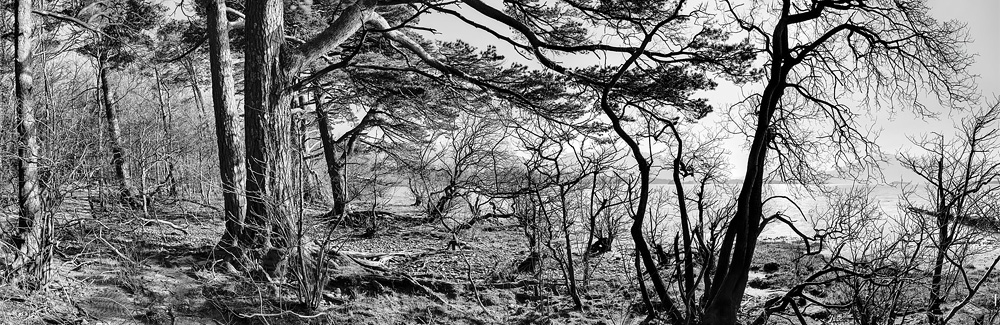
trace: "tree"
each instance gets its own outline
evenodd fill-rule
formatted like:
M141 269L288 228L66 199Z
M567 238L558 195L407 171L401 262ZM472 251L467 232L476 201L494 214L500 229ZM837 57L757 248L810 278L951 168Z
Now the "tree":
M19 210L17 231L13 241L18 251L14 267L19 271L25 286L36 289L47 281L51 256L50 237L52 233L52 223L42 209L42 185L39 178L39 142L36 124L34 92L33 36L34 30L32 0L16 0L16 10L14 22L16 31L14 71L15 75L15 104L17 109L18 149L18 196Z
M727 1L728 12L740 27L760 40L768 61L763 91L751 99L746 117L748 134L751 140L747 166L736 209L723 240L706 313L705 324L735 324L737 312L745 290L762 216L762 190L768 167L767 161L775 161L778 174L788 181L817 182L822 176L808 161L820 155L833 155L833 165L843 170L871 169L879 159L877 147L857 121L862 110L851 107L877 108L886 103L915 102L928 89L948 106L971 98L968 74L963 70L971 61L960 48L964 41L959 23L938 23L928 15L926 6L918 1L878 1L874 2L814 1L804 7L785 0L774 7L767 3L754 2L749 6L738 7ZM870 96L859 103L851 103L842 95L854 92ZM759 17L773 17L767 26ZM926 108L918 104L916 112L927 113ZM777 157L768 160L768 152L774 152Z
M107 124L112 156L112 166L118 180L122 202L134 207L145 206L146 200L145 193L139 193L135 186L123 139L118 109L116 107L117 100L112 92L112 87L109 75L114 69L120 69L134 61L141 55L131 46L137 44L147 44L152 40L142 31L150 29L157 25L165 8L161 6L149 3L143 0L124 0L107 3L93 3L84 5L79 11L86 22L84 26L95 31L92 40L76 50L95 59L98 79L98 101L103 109Z
M370 48L365 53L358 53L354 61L367 67L346 67L322 78L316 78L323 83L312 88L323 152L333 195L331 215L340 215L347 210L345 170L348 160L358 146L364 144L386 152L402 162L403 151L416 143L427 141L429 130L454 128L453 121L458 111L474 109L470 103L476 95L467 90L448 85L437 84L420 74L420 68L414 66L411 72L402 67L412 66L398 52L384 53L370 49L387 46L388 39L376 37L361 37L364 44L358 44L358 52L365 48ZM339 135L335 134L331 123L345 124L350 123L350 128ZM395 67L400 67L400 71L389 71ZM381 135L377 139L369 133Z
M600 138L588 136L587 132L570 125L559 125L539 119L533 124L518 126L517 136L524 151L530 154L524 163L527 170L527 186L522 191L532 199L531 215L534 223L542 223L540 231L544 237L543 242L557 262L576 310L583 310L583 304L577 279L574 246L572 238L581 219L589 219L591 231L595 228L597 214L611 205L607 202L597 202L598 207L595 212L593 197L596 193L596 184L592 184L589 190L586 182L592 179L596 183L597 174L605 174L621 159L619 151L607 142L602 143ZM593 232L590 232L586 254L589 256ZM563 247L557 248L552 244L556 241L563 241ZM604 250L610 250L611 241L606 241ZM592 199L587 201L588 189ZM607 240L615 234L607 233ZM585 256L585 268L589 261Z
M959 139L947 141L945 135L937 132L924 139L913 139L913 143L925 153L922 155L904 153L898 158L901 164L927 183L925 191L929 205L925 207L906 198L906 208L908 213L930 219L926 224L929 233L934 233L932 269L928 293L927 318L929 324L946 324L968 303L982 285L982 280L972 284L962 262L968 257L968 245L983 239L981 231L993 228L976 229L985 225L995 225L998 221L994 214L999 204L995 198L1000 189L997 181L1000 177L1000 158L996 154L1000 141L1000 100L982 110L978 110L961 122ZM966 285L966 297L946 314L942 307L951 290L946 279L952 277L958 272ZM982 278L989 277L997 264L995 260Z
M248 3L246 19L245 80L245 142L247 150L247 230L240 237L241 246L280 255L284 247L294 246L289 215L292 194L285 182L289 180L290 160L287 154L291 140L287 131L290 127L289 94L304 84L291 82L320 57L344 43L366 24L371 26L405 47L435 69L464 78L469 77L462 71L451 67L430 56L417 42L389 25L386 18L375 12L376 8L407 2L361 0L346 7L323 30L294 47L286 44L283 3L275 0ZM301 81L306 81L334 70L325 68ZM279 270L264 266L268 274ZM477 83L484 88L486 83Z
M237 239L243 231L245 220L245 209L246 200L244 191L245 181L245 159L242 135L243 131L238 122L239 111L236 106L232 56L230 48L229 25L225 0L210 0L207 6L208 33L210 52L210 60L212 79L212 94L219 162L220 175L223 192L226 229L219 245L223 247L238 247ZM229 255L239 256L239 254L230 253Z
M696 90L714 88L715 84L706 74L709 70L722 73L740 81L748 77L747 67L754 56L747 43L727 43L728 35L698 8L688 9L686 2L653 1L640 3L611 1L594 4L567 1L546 5L516 1L507 2L507 14L478 0L468 0L464 3L482 14L511 28L526 39L524 43L492 33L515 47L528 50L547 69L567 76L571 82L596 94L597 106L616 137L625 144L636 165L632 169L638 177L639 192L630 233L636 247L638 274L649 274L653 289L671 320L681 322L685 318L668 291L644 236L643 226L649 209L649 189L653 165L651 160L652 152L643 152L667 126L683 121L696 121L711 111L705 100L691 98ZM551 53L594 53L624 57L624 62L608 66L579 69L566 68L550 59ZM621 43L593 41L587 38L587 28L598 30L612 25ZM550 21L566 21L565 16L577 18L573 23L550 25ZM687 312L697 315L692 305ZM483 25L475 25L481 29L492 31ZM650 318L657 312L650 307ZM644 283L640 282L641 291L646 289ZM675 51L659 51L662 49L680 49ZM690 239L686 251L691 252ZM704 25L700 30L693 25Z
M442 184L436 184L438 187L429 190L426 210L430 220L439 220L450 212L453 208L457 199L467 196L472 189L485 187L488 182L490 163L497 161L497 157L503 154L503 140L505 133L500 124L488 118L478 118L468 115L464 115L455 122L457 127L443 134L444 147L433 164L433 168Z
M244 117L247 179L246 225L238 236L241 249L256 250L250 259L255 261L269 253L277 258L268 258L277 262L261 266L268 275L280 274L285 255L284 248L296 246L291 216L292 193L288 183L291 179L291 159L287 153L291 151L290 81L298 76L303 68L342 43L361 28L363 23L373 15L377 1L365 0L359 1L345 8L327 28L308 41L294 48L285 45L284 2L276 0L251 1L247 5L245 29L246 38L244 91L245 113Z

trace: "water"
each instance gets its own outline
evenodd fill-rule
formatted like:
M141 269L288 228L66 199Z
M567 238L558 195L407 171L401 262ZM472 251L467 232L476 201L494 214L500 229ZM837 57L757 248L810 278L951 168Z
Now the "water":
M770 216L780 212L801 232L808 236L812 236L815 228L823 228L831 218L830 213L830 197L819 191L810 191L800 185L782 184L766 184L764 190L764 197L766 201L763 211L765 216ZM843 193L852 190L868 190L870 200L877 206L879 217L888 222L895 221L902 214L900 206L903 189L902 185L880 185L870 186L854 184L832 184L826 186L825 190ZM761 239L795 238L799 237L792 228L780 222L771 222L760 234ZM656 225L665 230L664 235L676 229L678 220L668 217L677 215L676 201L658 205L661 215L667 216ZM720 200L735 200L740 184L722 184L709 187L707 191L720 193ZM653 191L667 191L671 200L676 200L673 196L674 184L658 184L653 186ZM925 201L921 196L911 194L908 200L918 204ZM685 185L687 194L692 195L695 189L693 185ZM694 206L688 202L690 212L694 210Z

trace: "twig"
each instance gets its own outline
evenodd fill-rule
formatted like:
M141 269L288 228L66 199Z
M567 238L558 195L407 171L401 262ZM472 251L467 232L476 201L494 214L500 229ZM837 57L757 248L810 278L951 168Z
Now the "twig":
M477 302L481 308L483 312L495 320L498 321L500 320L488 310L483 303L477 286L475 282L472 277L472 273L471 272L472 268L471 264L468 260L467 256L463 253L459 254L463 257L463 260L467 267L466 272L466 277L474 293Z

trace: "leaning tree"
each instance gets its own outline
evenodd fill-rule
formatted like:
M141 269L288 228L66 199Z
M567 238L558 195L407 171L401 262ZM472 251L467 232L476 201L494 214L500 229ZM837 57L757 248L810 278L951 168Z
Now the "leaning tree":
M735 324L762 223L764 181L770 174L803 184L823 180L821 171L834 168L849 174L872 169L882 160L874 139L876 135L863 125L866 112L879 109L892 110L897 103L915 104L915 113L932 114L919 100L926 94L935 97L948 108L972 98L970 79L965 69L971 62L961 47L966 41L961 23L939 22L929 15L927 6L921 1L812 1L802 3L784 0L779 2L755 1L744 3L725 2L723 8L734 22L758 42L766 60L761 92L743 101L742 110L733 111L734 120L741 121L750 142L747 165L734 214L723 239L704 320L705 324Z

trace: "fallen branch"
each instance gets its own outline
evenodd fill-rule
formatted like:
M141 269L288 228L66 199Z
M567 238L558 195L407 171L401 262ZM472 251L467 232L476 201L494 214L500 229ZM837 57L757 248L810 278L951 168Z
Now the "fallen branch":
M405 274L401 273L396 274L403 277L426 294L443 305L451 307L451 305L447 301L440 297L437 293L413 278Z
M130 259L114 246L109 242L99 235L97 238L105 244L124 261L130 261Z
M181 232L185 235L188 235L188 233L184 228L180 227L173 223L165 220L155 219L150 219L139 217L136 218L140 220L146 222L159 223L164 224L172 228Z
M341 250L336 252L339 254L355 258L373 259L377 259L385 257L404 256L414 256L426 253L424 252L398 252L378 253L374 253L354 251L345 251Z
M254 314L238 314L239 317L244 318L250 318L259 317L263 318L268 317L278 317L290 314L302 319L311 319L327 315L324 313L318 313L314 315L302 315L290 310L285 310L279 313L269 314L256 313Z
M481 286L497 289L510 289L519 288L527 286L543 284L542 282L531 279L526 280L522 280L513 282L491 283L486 283Z

